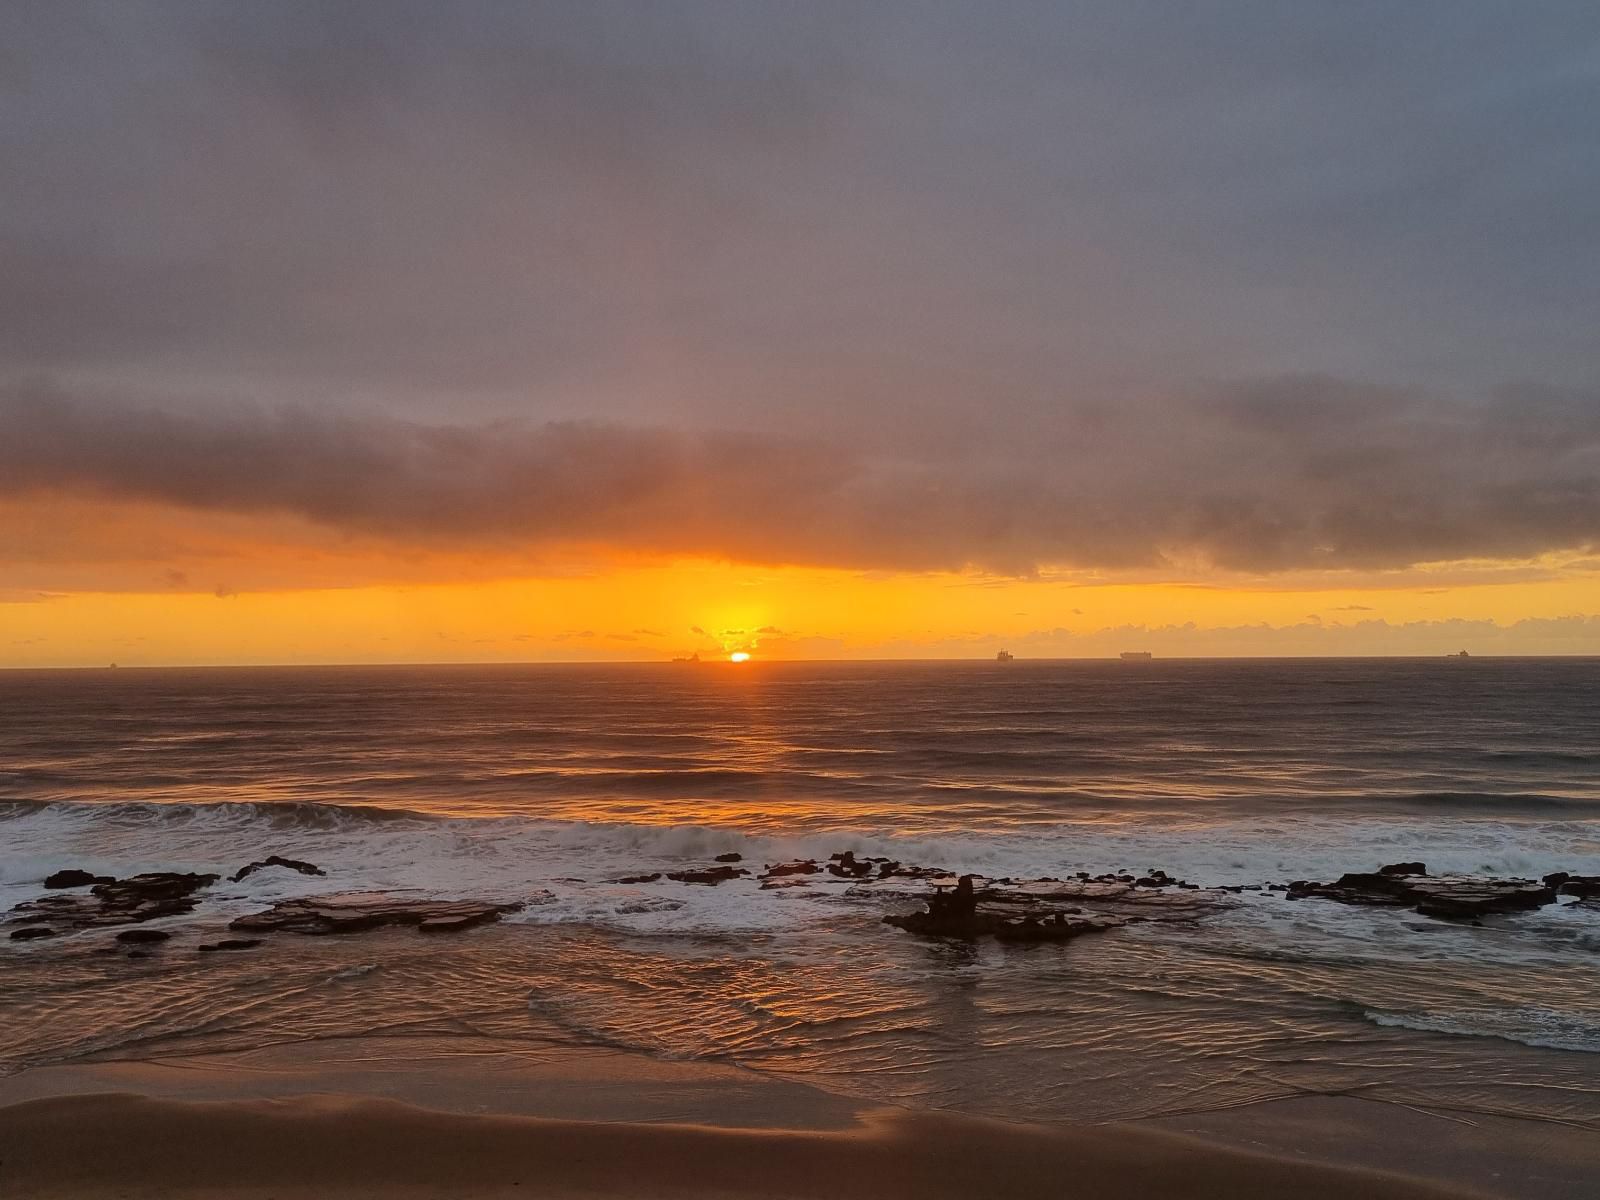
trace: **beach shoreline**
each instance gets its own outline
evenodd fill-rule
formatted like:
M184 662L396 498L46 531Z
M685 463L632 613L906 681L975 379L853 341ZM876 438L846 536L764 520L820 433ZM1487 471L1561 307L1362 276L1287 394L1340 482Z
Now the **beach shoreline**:
M1310 1098L1152 1122L1041 1125L861 1103L803 1084L727 1065L669 1062L602 1048L511 1043L491 1039L374 1037L285 1045L247 1052L35 1068L0 1081L0 1184L14 1197L312 1197L691 1196L872 1197L1169 1195L1191 1197L1367 1197L1412 1200L1524 1195L1575 1196L1599 1164L1581 1131L1511 1121L1484 1140L1481 1124L1343 1097ZM1488 1140L1473 1162L1458 1151Z
M1332 1167L1242 1151L1181 1136L1124 1129L1050 1129L941 1114L874 1108L851 1130L750 1129L444 1113L379 1098L320 1095L291 1100L173 1101L126 1094L92 1094L30 1101L0 1111L7 1194L19 1198L205 1196L433 1197L576 1196L653 1197L907 1197L1165 1195L1244 1200L1292 1195L1310 1200L1363 1196L1378 1200L1465 1200L1479 1193L1373 1171Z

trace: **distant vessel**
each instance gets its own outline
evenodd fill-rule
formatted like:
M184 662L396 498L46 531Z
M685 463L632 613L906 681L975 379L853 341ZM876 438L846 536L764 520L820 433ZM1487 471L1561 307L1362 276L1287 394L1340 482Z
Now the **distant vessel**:
M1153 657L1152 653L1147 651L1131 651L1121 653L1120 658L1124 661L1151 661Z
M1014 660L1014 655L1006 650L1000 650L996 656L996 661L1001 662L1009 662Z
M1446 657L1462 658L1462 659L1470 657L1469 653L1464 649L1455 654Z
M675 663L699 663L701 660L697 652L687 657L676 657L671 660Z

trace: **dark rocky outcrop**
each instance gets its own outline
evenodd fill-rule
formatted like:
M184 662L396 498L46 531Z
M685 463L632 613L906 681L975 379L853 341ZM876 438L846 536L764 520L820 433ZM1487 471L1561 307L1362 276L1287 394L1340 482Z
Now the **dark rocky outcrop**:
M731 852L715 856L714 861L720 863L737 863L742 861L742 854Z
M1119 918L1104 916L1079 916L1062 911L1041 917L1026 916L1016 920L1002 921L994 931L996 939L1003 942L1051 942L1068 940L1083 935L1120 927L1127 922Z
M276 855L272 855L265 859L253 862L241 868L230 877L230 882L239 882L264 869L278 867L295 871L308 876L323 876L327 873L321 868L309 862L291 859Z
M218 876L213 874L159 872L144 874L121 880L112 879L92 885L87 894L48 895L17 905L10 914L13 922L46 922L74 930L133 924L160 918L186 914L197 906L200 892L217 881Z
M767 879L773 879L787 876L817 874L823 870L814 860L803 860L784 864L768 864L760 878Z
M197 947L198 952L207 953L222 951L241 951L255 948L264 944L263 939L253 938L247 939L224 939L214 943L203 944Z
M119 942L134 944L152 944L166 941L172 937L170 933L164 930L154 929L133 929L120 932L115 936Z
M640 884L657 882L663 877L661 872L620 877L613 882L621 884Z
M926 936L970 938L988 936L1007 942L1059 941L1136 922L1195 921L1237 903L1218 889L1202 890L1156 870L1143 877L1109 875L1062 880L1056 879L983 881L972 875L934 877L934 894L918 893L899 878L866 880L851 887L850 895L922 896L928 901L925 911L885 916L885 923Z
M114 882L114 876L98 876L82 869L65 869L51 874L44 881L43 886L47 889L67 889Z
M871 874L874 869L874 860L857 860L850 850L831 856L828 872L840 878L860 878Z
M1428 874L1426 866L1423 862L1414 861L1381 866L1379 874L1387 876L1424 876Z
M286 932L309 935L347 934L391 926L412 926L430 932L454 932L497 920L502 914L522 909L522 904L498 904L476 901L403 900L384 894L352 893L339 895L282 901L261 912L240 917L229 923L231 932Z
M1591 900L1600 899L1600 876L1586 876L1572 875L1566 872L1558 872L1544 877L1543 882L1548 886L1554 887L1559 894L1574 896L1581 900Z
M45 926L27 926L13 930L9 935L10 939L19 941L36 940L55 936L55 930Z
M1332 884L1297 880L1288 890L1289 899L1322 898L1353 905L1409 908L1424 916L1448 919L1470 919L1492 914L1525 911L1554 902L1558 891L1547 882L1465 875L1431 875L1407 870L1422 863L1405 863L1383 868L1377 873L1349 872Z
M975 876L962 875L953 889L936 888L924 911L904 915L892 914L883 917L884 922L920 936L969 939L988 936L1007 942L1031 942L1060 941L1125 925L1124 919L1110 916L1086 916L1076 909L1059 909L1038 912L1020 911L992 893L974 888Z
M745 869L724 865L718 867L667 873L667 878L675 882L714 885L751 874Z

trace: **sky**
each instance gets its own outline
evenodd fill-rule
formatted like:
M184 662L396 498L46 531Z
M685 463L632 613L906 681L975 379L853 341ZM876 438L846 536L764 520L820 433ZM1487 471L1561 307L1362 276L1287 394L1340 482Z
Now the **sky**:
M0 7L0 665L657 659L679 656L896 657L1279 654L1600 653L1600 8L1585 2L918 2L234 3L29 0Z

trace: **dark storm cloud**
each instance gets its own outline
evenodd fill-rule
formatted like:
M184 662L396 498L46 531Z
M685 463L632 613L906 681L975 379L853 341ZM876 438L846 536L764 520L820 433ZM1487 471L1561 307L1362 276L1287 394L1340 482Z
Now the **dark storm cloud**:
M875 566L1140 564L1180 555L1251 568L1403 562L1586 545L1594 539L1600 163L1600 15L1591 3L1355 0L1348 3L828 3L374 2L239 4L65 0L0 6L0 379L52 378L60 392L13 390L0 417L0 489L72 488L228 511L297 513L331 526L405 538L583 540Z
M1600 543L1600 397L1542 393L1540 406L1523 411L1509 395L1475 406L1315 378L1290 378L1173 399L1154 412L1097 413L1072 472L1031 457L990 464L874 456L823 440L572 423L427 425L388 417L289 409L186 413L68 399L47 387L16 388L0 396L0 494L65 493L155 501L208 511L290 514L346 531L451 547L579 542L775 562L898 568L978 567L1024 575L1043 565L1114 566L1200 563L1255 571L1310 567L1389 567L1482 555L1521 556Z

